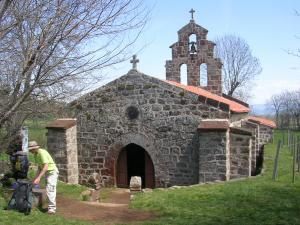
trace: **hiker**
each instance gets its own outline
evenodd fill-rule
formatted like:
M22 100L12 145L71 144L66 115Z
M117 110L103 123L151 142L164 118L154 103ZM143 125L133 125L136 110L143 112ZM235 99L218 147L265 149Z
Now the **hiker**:
M55 214L56 210L56 190L58 175L58 170L54 161L49 153L44 149L40 148L36 141L30 141L28 147L29 151L34 154L35 163L38 164L38 170L33 182L34 185L39 185L41 179L45 174L46 178L46 193L48 200L48 214Z
M22 137L21 135L17 135L15 139L9 146L9 150L8 154L10 155L10 163L11 161L13 175L11 176L16 179L14 180L22 179L26 179L29 167L29 163L27 153L23 151L22 146Z
M11 142L8 147L8 149L6 152L9 156L11 167L11 171L5 174L1 181L4 185L10 185L10 181L8 180L13 177L16 181L20 179L26 179L29 167L29 162L27 153L22 150L22 137L21 135L17 135Z

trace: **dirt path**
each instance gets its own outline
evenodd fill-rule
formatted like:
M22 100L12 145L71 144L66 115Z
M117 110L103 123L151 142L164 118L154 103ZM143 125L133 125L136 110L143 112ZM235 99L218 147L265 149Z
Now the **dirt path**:
M153 219L156 217L153 213L147 212L143 212L127 208L131 197L130 196L129 191L125 189L115 189L110 195L110 197L103 202L98 203L92 202L87 202L71 199L61 196L57 196L57 203L59 207L57 213L57 214L62 216L66 218L85 220L97 222L98 221L106 225L110 225L120 223L127 223L140 221Z

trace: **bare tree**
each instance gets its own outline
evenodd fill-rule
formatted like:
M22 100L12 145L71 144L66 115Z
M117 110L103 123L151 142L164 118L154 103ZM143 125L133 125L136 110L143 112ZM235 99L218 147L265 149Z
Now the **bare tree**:
M285 91L281 93L282 102L283 106L283 111L281 113L281 123L283 128L290 128L290 127L292 120L292 106L293 108L292 101L292 97L293 93L288 91Z
M128 58L127 51L139 35L148 18L148 11L143 8L142 0L54 0L1 0L0 5L0 129L12 123L18 116L21 122L30 114L41 110L41 103L68 98L100 77L102 69Z
M269 101L268 104L272 109L275 114L276 120L277 125L282 128L294 128L299 129L300 127L300 90L295 90L297 91L285 91L279 94L273 95Z
M291 105L290 110L292 117L293 122L292 120L293 127L298 128L299 130L300 126L300 90L296 91L291 92L291 96L290 103Z
M216 56L222 60L223 64L223 89L227 95L239 98L245 100L250 96L249 92L252 87L254 77L259 74L262 70L260 63L258 59L252 55L251 50L249 46L244 39L234 35L226 35L215 40L216 45L215 52Z
M273 95L270 100L269 100L267 104L275 114L275 120L277 125L279 125L279 118L280 112L283 108L283 101L282 96L277 94L278 95Z

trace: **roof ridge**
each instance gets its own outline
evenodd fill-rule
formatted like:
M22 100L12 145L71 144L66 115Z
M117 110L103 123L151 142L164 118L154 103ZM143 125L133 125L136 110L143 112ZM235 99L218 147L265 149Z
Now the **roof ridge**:
M230 110L237 113L241 113L250 112L250 108L242 104L237 102L223 97L210 92L200 87L196 86L187 85L179 83L175 81L164 80L165 82L178 87L196 94L199 96L205 97L206 99L204 99L201 101L207 104L210 104L207 102L206 98L207 99L211 99L212 101L216 101L223 104L228 105Z
M272 128L276 128L276 123L272 120L265 117L259 116L248 116L247 119L254 122L267 126Z

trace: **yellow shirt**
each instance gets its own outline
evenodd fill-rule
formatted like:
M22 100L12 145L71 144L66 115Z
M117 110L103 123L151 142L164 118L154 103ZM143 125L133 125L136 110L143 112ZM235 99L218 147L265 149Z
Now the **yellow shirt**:
M46 171L58 171L58 170L54 161L50 154L44 149L40 148L39 148L36 155L35 153L34 155L35 163L37 163L39 167L40 167L45 164L48 164L48 170Z

